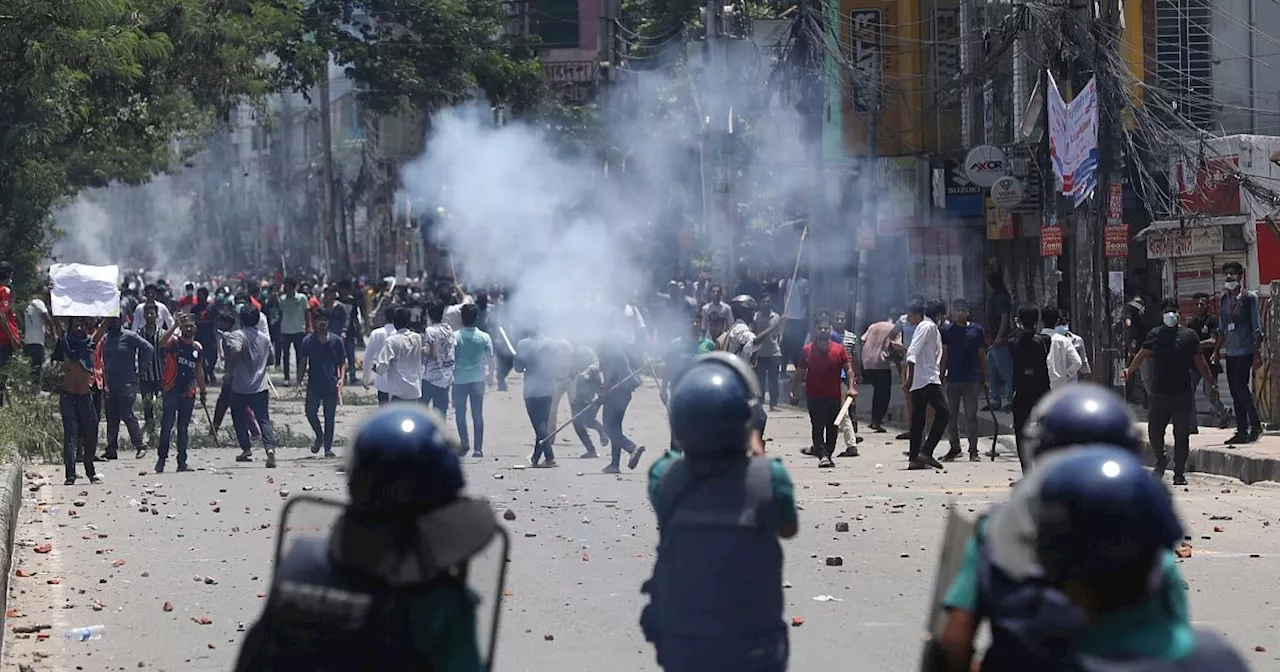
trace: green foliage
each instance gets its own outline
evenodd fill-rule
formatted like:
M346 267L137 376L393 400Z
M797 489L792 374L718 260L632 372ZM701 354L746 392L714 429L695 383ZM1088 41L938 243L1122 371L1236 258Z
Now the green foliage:
M379 113L432 112L473 97L479 90L493 103L510 105L517 110L531 109L542 95L542 70L533 49L506 35L506 5L499 0L367 0L358 4L345 0L313 0L302 13L308 32L290 37L276 51L292 83L302 91L315 85L325 73L326 50L359 86L358 96L362 105Z
M30 282L50 240L48 225L52 211L81 189L117 182L141 183L170 164L182 147L178 140L200 136L242 102L260 97L282 81L280 72L261 57L287 36L301 31L301 3L294 0L243 0L228 3L199 0L79 0L72 2L9 0L0 12L0 256L16 264L18 283Z

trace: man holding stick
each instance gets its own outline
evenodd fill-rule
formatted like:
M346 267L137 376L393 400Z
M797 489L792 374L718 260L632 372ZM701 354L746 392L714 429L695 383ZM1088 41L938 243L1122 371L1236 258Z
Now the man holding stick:
M813 452L819 459L819 468L831 468L835 466L832 458L838 431L838 421L842 411L842 371L849 380L856 380L851 358L842 343L835 343L830 339L831 325L829 318L821 317L815 321L812 342L804 346L797 361L796 375L791 379L790 396L793 405L798 403L799 385L804 384L812 430ZM848 407L857 396L856 385L848 388L844 395L844 414L848 413Z

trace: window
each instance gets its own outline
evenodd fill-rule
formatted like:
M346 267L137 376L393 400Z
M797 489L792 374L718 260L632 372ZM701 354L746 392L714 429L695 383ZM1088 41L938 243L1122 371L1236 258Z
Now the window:
M1156 84L1167 105L1161 105L1160 109L1173 104L1177 114L1198 128L1207 130L1214 121L1211 39L1211 11L1208 0L1156 0Z
M580 47L579 30L579 13L577 0L531 0L529 4L535 31L541 42L541 47L547 49L574 49Z

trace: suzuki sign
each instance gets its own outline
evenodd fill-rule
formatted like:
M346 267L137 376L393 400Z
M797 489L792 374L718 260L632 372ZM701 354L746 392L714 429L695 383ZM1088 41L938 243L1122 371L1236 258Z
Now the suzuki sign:
M966 156L964 166L965 173L974 185L986 188L992 187L998 179L1007 175L1009 165L1005 155L999 148L988 145L974 147Z

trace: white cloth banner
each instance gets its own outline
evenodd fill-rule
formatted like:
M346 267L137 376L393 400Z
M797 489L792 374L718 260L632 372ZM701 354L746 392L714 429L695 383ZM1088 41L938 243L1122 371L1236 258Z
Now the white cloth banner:
M1074 205L1078 207L1092 194L1096 186L1096 174L1098 162L1098 98L1096 78L1091 78L1069 105L1064 101L1054 78L1050 73L1049 78L1049 126L1052 163L1061 185L1062 194L1072 196Z
M119 275L118 266L94 266L71 263L51 265L50 274L53 285L51 293L51 311L55 317L119 317L121 296L118 284Z

